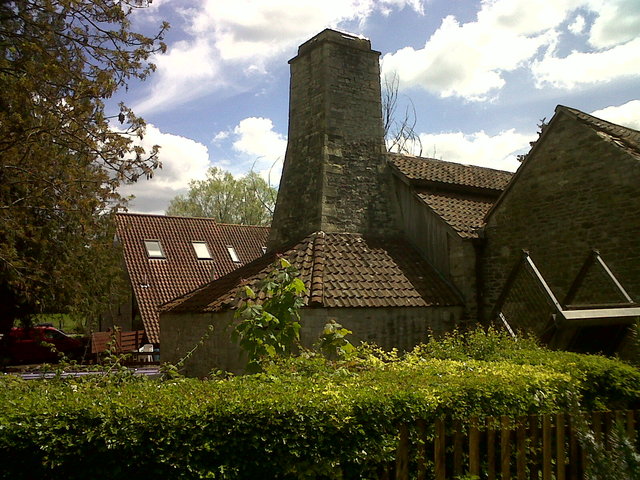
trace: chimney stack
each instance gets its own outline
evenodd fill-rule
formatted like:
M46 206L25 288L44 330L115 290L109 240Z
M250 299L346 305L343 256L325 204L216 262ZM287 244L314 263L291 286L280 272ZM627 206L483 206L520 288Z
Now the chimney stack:
M390 175L386 174L385 148L382 120L379 59L380 52L372 50L369 40L327 29L300 46L296 57L290 60L291 77L288 142L283 171L269 241L269 249L298 240L315 231L371 234L381 236L393 229L393 220L389 211Z

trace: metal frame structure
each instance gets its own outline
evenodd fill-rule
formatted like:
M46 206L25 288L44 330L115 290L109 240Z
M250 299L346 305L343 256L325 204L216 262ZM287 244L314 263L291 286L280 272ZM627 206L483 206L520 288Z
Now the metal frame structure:
M622 285L602 258L598 250L593 249L589 254L571 285L563 301L558 300L530 256L529 251L523 250L522 256L511 271L504 288L496 303L493 316L515 337L515 332L502 311L516 278L525 266L529 267L526 271L530 273L541 288L551 307L552 311L550 321L544 333L554 337L553 333L570 328L597 326L628 325L637 321L640 317L640 304L634 302ZM624 301L601 304L572 304L583 285L589 271L595 267L600 267Z

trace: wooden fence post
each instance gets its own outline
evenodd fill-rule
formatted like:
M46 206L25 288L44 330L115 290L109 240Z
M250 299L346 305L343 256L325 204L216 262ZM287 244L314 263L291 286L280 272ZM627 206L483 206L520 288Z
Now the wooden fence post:
M434 450L435 472L435 476L436 480L446 480L446 470L445 465L446 459L445 455L446 451L446 441L444 421L440 418L435 420L435 446Z
M565 451L565 416L561 413L556 415L556 463L557 467L556 480L565 480L566 469L565 464L565 460L566 456Z
M551 416L547 414L542 416L543 456L543 480L552 480L552 448L551 441L552 443L551 430Z
M487 480L495 480L496 476L496 469L495 465L496 453L496 442L495 421L494 417L491 416L486 418L486 433L487 455Z
M511 441L510 418L507 416L501 416L501 468L502 480L510 480L511 464Z
M455 434L454 432L454 445L453 466L453 470L454 478L463 474L463 470L462 464L463 460L463 441L462 422L458 419L454 421Z
M480 452L478 422L478 417L471 417L470 421L469 436L469 471L471 475L480 476Z
M418 431L418 445L417 468L418 466L417 480L426 480L426 427L425 420L421 419L417 421Z
M517 480L526 480L527 449L526 442L526 417L519 417L517 420L517 438L516 442L517 468Z
M408 467L408 451L409 447L408 430L408 426L405 422L400 425L400 435L396 460L396 480L408 480L409 476Z

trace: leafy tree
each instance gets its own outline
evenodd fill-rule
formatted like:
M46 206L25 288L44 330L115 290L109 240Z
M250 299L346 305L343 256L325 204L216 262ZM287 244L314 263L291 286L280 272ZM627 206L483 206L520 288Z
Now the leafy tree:
M239 321L232 333L232 338L248 354L247 373L255 373L261 371L261 364L266 360L272 360L279 356L290 355L294 346L299 343L300 320L299 309L303 306L306 289L304 283L299 279L297 270L285 258L280 258L273 266L273 270L257 284L257 292L245 285L235 315Z
M253 225L269 225L272 217L276 194L276 189L272 187L259 175L253 171L242 177L236 178L229 172L213 166L208 172L206 180L190 181L190 191L185 195L180 195L172 199L166 212L169 215L203 217L214 218L220 222L227 223Z
M161 39L168 25L164 23L153 38L131 31L130 16L133 10L144 5L123 0L17 0L0 2L0 332L9 328L15 319L26 319L40 312L66 312L94 313L102 309L118 285L118 254L114 251L112 213L127 202L115 190L121 183L135 181L141 176L149 177L159 165L156 146L149 153L133 142L144 135L145 122L122 104L112 117L107 115L104 102L131 79L145 79L154 69L149 56L166 48ZM116 128L112 121L116 119L121 124Z

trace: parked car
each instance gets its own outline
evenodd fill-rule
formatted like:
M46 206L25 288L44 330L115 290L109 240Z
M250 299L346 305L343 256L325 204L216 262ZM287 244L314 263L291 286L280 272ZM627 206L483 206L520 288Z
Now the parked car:
M72 359L81 359L85 349L85 342L70 336L55 327L47 325L29 327L13 327L9 333L6 345L10 361L16 363L31 363L54 362L58 361L60 357L59 352Z

